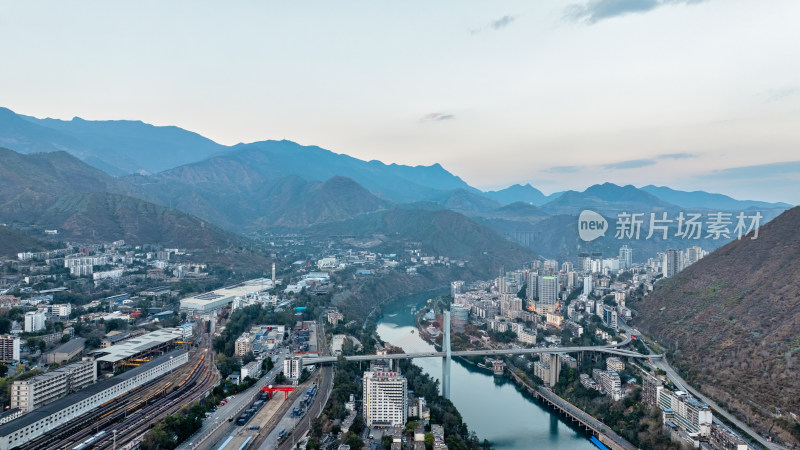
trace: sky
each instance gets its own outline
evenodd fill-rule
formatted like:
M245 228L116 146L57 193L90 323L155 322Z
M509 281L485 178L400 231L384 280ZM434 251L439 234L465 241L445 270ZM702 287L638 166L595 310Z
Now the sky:
M0 0L0 104L21 114L67 119L77 116L90 120L134 119L157 125L177 125L227 145L270 139L287 139L364 159L411 165L440 164L472 185L486 190L527 182L547 193L605 182L721 192L740 198L800 203L800 57L800 2L793 0L598 0L353 2L57 1L23 2Z

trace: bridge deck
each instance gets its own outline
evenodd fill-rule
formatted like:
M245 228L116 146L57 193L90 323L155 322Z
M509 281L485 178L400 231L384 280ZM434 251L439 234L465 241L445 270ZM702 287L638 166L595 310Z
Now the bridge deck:
M484 356L518 354L564 353L574 353L586 351L592 351L605 353L614 355L647 359L658 359L664 355L645 355L632 351L617 348L620 344L616 346L592 346L570 347L529 348L507 349L469 350L463 351L451 351L451 356ZM447 356L446 352L442 351L438 352L410 353L401 353L381 355L355 355L343 356L347 361L368 361L382 359L402 359L425 358L434 357L443 358ZM327 357L309 358L303 360L303 364L307 365L331 362L335 362L338 357L331 356Z

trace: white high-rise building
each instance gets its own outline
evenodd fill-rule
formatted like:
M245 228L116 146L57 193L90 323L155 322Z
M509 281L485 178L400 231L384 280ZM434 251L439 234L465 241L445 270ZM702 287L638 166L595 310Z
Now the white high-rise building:
M378 370L364 372L363 383L363 414L367 426L404 426L407 419L408 403L408 391L406 378L396 372Z
M632 249L627 245L623 245L619 251L619 257L620 269L625 270L632 268Z
M283 364L283 372L285 377L290 380L295 380L299 379L303 369L303 361L301 357L293 357L284 359Z
M590 276L586 276L584 277L583 290L583 294L586 296L590 295L593 289L592 281L592 277Z
M0 361L20 361L20 338L12 335L2 335L0 338Z
M26 313L24 317L24 331L31 333L37 332L45 329L45 313L35 312L31 311Z
M464 292L465 282L460 280L456 281L452 281L451 284L451 297L455 299L456 295L460 294Z
M52 316L65 317L70 317L72 310L72 305L68 303L66 304L57 304L47 305L47 313Z
M686 250L685 255L685 265L687 266L692 264L696 262L700 259L704 257L706 253L701 247L697 246L692 246Z
M540 314L545 314L549 312L554 312L558 293L558 281L556 277L550 276L541 276L538 281L539 289L538 301L536 304L536 312Z
M683 254L681 251L674 249L669 249L663 254L662 267L662 273L665 278L670 278L674 276L682 270L682 259Z

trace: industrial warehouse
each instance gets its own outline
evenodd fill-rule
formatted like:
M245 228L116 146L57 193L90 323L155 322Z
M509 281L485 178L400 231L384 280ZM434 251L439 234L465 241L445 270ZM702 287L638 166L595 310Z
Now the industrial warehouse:
M246 281L242 283L228 287L222 288L194 296L180 299L180 310L200 314L218 310L229 304L233 303L235 298L245 298L273 288L274 286L274 280L266 278L260 278Z
M132 366L138 366L149 361L154 357L162 354L170 349L173 345L184 343L184 338L190 336L192 332L182 327L160 329L125 341L107 348L98 350L93 353L96 358L98 371L116 371L117 367Z
M155 379L188 362L188 351L178 350L166 354L147 363L112 378L102 380L78 392L36 409L30 413L0 426L0 450L8 450L26 443L45 433L82 415L102 404L118 397Z

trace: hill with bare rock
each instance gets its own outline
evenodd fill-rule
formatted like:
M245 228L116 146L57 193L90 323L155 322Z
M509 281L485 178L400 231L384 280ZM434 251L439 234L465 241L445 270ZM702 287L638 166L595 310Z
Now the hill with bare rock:
M15 256L19 252L31 251L36 252L50 250L60 247L62 245L53 241L49 241L35 236L28 232L22 230L14 229L4 224L0 226L0 257L4 256L11 257Z
M788 413L800 414L800 288L800 206L785 212L761 228L757 239L742 238L720 248L672 278L658 282L654 293L631 305L637 313L635 323L665 346L671 361L694 386L764 433L779 434L784 441L800 443L800 424L787 417Z
M241 245L249 241L245 238L225 231L209 223L185 213L123 194L136 189L90 166L65 152L55 152L24 155L0 147L0 222L26 227L55 229L59 231L59 238L73 240L113 240L122 239L139 243L156 243L194 249L215 249Z

